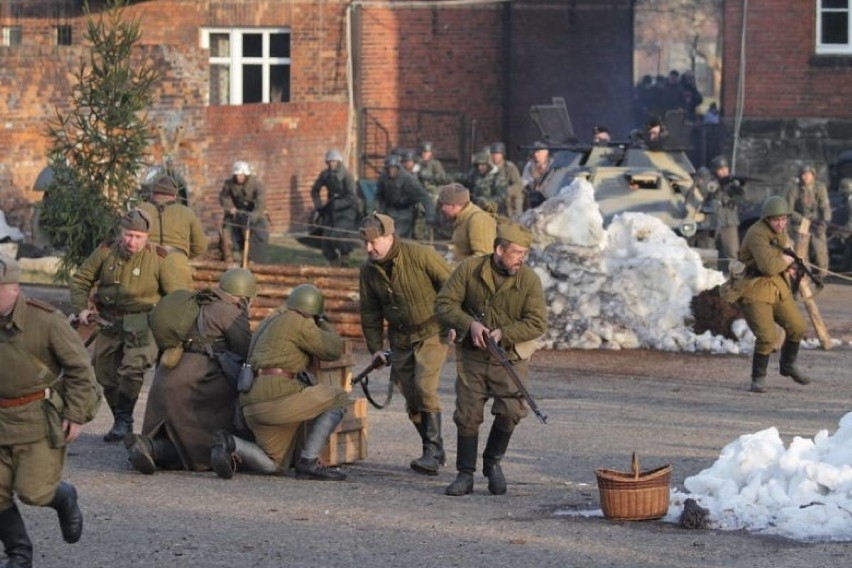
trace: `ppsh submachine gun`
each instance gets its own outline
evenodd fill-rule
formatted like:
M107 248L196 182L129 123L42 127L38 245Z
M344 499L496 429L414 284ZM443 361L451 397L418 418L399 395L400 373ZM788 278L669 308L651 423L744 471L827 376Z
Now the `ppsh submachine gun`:
M810 269L802 258L795 253L791 248L782 246L775 244L783 253L793 259L793 266L795 269L795 274L791 281L791 288L794 295L798 294L802 280L806 277L812 281L818 291L822 290L824 285L820 277L816 276Z
M371 405L378 409L383 409L391 402L393 394L393 389L394 385L392 380L388 380L388 384L386 397L383 403L378 403L370 394L368 386L369 382L369 374L376 370L390 365L390 358L393 351L389 349L381 352L382 357L375 357L366 368L352 379L352 385L360 384L365 396Z

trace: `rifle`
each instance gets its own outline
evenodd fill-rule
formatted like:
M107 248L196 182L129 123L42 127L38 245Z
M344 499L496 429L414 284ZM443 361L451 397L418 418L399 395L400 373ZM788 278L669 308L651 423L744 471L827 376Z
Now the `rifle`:
M90 322L95 324L99 327L92 332L84 343L84 347L88 348L93 343L101 329L111 328L113 324L109 321L96 314L90 314ZM81 325L81 323L77 314L71 314L68 318L69 322L75 330Z
M360 373L353 378L351 384L360 384L365 396L372 406L378 409L383 409L390 403L393 393L393 381L389 380L388 384L388 388L385 401L381 404L377 403L371 396L368 389L369 375L374 370L390 365L390 358L393 351L389 349L382 352L384 362L381 357L373 359L369 365Z
M517 374L505 351L499 345L491 336L486 334L484 337L487 348L490 354L507 372L518 390L518 394L528 405L542 424L547 424L547 417L539 408L537 404ZM479 322L484 324L484 316L473 316Z
M815 275L806 264L803 259L799 256L790 247L783 247L776 243L772 243L786 255L792 258L796 273L792 279L791 286L794 295L798 294L801 281L803 277L807 276L816 286L818 291L822 289L824 285L821 279Z

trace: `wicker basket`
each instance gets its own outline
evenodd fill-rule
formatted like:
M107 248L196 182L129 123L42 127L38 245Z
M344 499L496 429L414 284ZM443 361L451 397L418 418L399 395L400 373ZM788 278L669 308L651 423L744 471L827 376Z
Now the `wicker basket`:
M628 473L605 469L595 470L599 488L601 507L606 518L616 520L647 520L661 518L667 514L669 503L669 491L672 469L671 464L641 473L638 458L634 452L632 460L632 473Z

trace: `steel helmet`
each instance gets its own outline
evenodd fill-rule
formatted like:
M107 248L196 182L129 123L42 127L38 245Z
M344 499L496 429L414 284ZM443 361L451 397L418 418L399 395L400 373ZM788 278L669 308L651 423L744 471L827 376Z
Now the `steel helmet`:
M257 295L257 288L255 276L249 270L242 268L232 268L223 273L219 281L219 287L224 291L236 297L255 298Z
M473 157L472 161L474 165L483 164L489 164L489 157L487 153L483 152L477 152Z
M805 173L809 172L815 176L816 175L816 171L813 165L811 164L804 164L799 167L798 174L800 178L804 173Z
M247 175L245 176L251 175L250 167L248 163L244 161L237 161L233 163L232 174L235 175Z
M715 172L717 170L721 168L730 168L730 164L726 157L720 155L715 157L711 160L710 165L711 170Z
M325 162L334 161L342 162L343 158L341 152L336 149L332 149L326 152L325 158Z
M408 149L404 151L403 151L401 156L401 160L404 162L409 161L416 161L416 154L414 150Z
M396 154L390 154L385 160L385 167L389 168L394 167L400 168L401 164L400 156Z
M766 219L767 218L788 215L792 214L791 213L789 206L785 199L776 195L774 195L767 198L764 202L762 208L762 218Z
M425 152L429 152L433 151L433 143L429 141L424 141L419 144L419 150L421 153Z
M494 154L495 153L506 154L506 148L504 142L493 142L490 147L490 153Z
M301 284L293 289L286 301L286 307L313 316L319 316L323 315L324 305L324 298L322 293L315 285L309 284Z

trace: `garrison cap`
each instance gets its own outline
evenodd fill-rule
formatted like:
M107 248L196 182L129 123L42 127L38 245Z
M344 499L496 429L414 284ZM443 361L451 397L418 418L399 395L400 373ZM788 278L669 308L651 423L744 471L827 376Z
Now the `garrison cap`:
M162 175L157 178L152 188L152 192L156 194L161 194L173 196L177 195L178 191L178 187L172 178L167 175Z
M12 258L4 255L0 255L0 284L6 284L19 283L21 272L18 262Z
M387 215L379 213L374 213L366 218L360 223L359 234L361 239L366 242L371 241L381 236L390 235L394 234L395 230L394 222L393 218Z
M530 248L532 244L532 234L529 229L517 223L510 222L499 223L497 229L497 237L507 240L516 245L525 248Z
M453 205L465 205L470 202L470 194L468 189L459 183L451 183L440 188L438 199L440 204Z
M125 214L120 220L119 223L122 228L127 230L148 233L150 228L151 219L148 213L140 209L134 209Z

